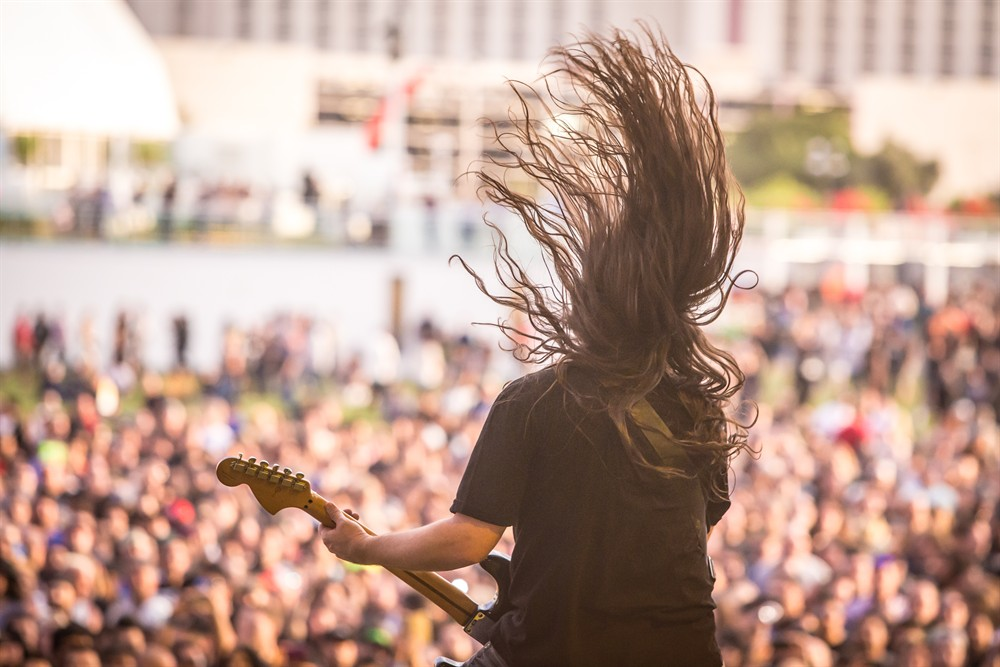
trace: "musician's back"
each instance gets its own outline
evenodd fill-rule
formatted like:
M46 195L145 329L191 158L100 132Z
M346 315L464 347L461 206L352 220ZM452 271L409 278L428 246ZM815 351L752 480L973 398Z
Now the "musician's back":
M503 618L492 639L495 650L512 665L707 665L720 663L714 637L712 581L706 561L706 523L716 521L728 505L703 491L705 464L690 460L688 477L666 477L634 465L608 415L583 408L556 380L551 368L513 382L497 399L474 453L453 510L493 524L514 526L516 542L510 598L515 610ZM686 431L685 415L667 391L655 391L649 399L677 433ZM586 383L584 375L571 369L567 374L568 383Z

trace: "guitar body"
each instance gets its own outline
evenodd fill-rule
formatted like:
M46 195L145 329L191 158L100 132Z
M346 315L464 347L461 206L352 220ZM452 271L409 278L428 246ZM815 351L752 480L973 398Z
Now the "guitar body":
M511 580L511 566L509 556L500 552L493 551L479 564L493 579L497 587L497 593L491 601L480 606L472 619L464 625L465 631L471 636L482 644L486 644L490 640L494 627L501 617L511 609L507 594Z
M509 556L495 551L479 564L493 579L497 586L497 592L493 599L480 606L453 584L436 573L402 570L385 568L447 613L464 628L467 633L482 644L488 642L493 629L501 616L510 610L507 594L511 578ZM228 457L219 462L215 473L220 482L229 487L247 485L262 508L273 515L285 508L297 508L307 513L323 525L331 528L334 524L326 512L327 500L312 490L303 473L294 473L289 469L251 458L244 460L240 454L239 458ZM357 522L368 534L375 534L358 520Z

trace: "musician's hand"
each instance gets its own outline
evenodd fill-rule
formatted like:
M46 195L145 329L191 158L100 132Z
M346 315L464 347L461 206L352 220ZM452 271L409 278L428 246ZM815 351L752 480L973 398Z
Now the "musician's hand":
M328 515L334 523L333 527L320 526L319 533L324 544L329 551L344 560L359 564L370 564L365 557L363 546L371 537L355 520L359 519L359 515L351 510L340 510L333 502L328 502L325 508Z

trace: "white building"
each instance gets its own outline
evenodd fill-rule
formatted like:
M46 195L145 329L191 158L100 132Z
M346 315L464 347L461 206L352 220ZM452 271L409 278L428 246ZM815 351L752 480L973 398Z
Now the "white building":
M415 56L463 59L537 59L550 45L563 39L568 31L602 23L609 11L625 3L604 0L514 0L503 2L484 0L221 0L206 3L188 0L129 0L129 4L154 36L165 36L277 42L308 46L339 53Z
M626 28L639 18L658 22L680 56L702 65L732 66L736 62L765 88L817 86L846 92L858 78L896 76L938 79L995 78L1000 76L1000 3L996 0L212 0L127 0L154 37L181 37L290 43L341 53L430 57L465 61L494 59L538 61L550 46L586 29L600 30L610 24Z
M871 77L858 82L853 88L851 98L851 134L854 145L861 153L876 153L889 142L905 147L923 160L936 160L941 168L930 197L940 201L1000 192L1000 83L986 80L956 80L937 82L927 80Z
M205 138L221 131L235 147L226 149L233 169L257 171L256 164L279 170L278 180L290 183L298 166L293 161L318 163L331 154L345 156L352 166L342 189L357 191L351 180L370 185L379 170L391 172L398 193L424 189L428 173L446 181L465 170L483 148L475 123L480 116L502 117L506 107L501 85L506 77L534 79L547 48L587 29L633 26L638 18L658 23L679 55L706 73L724 107L795 101L821 93L827 101L852 106L854 139L863 150L877 151L889 140L909 147L925 159L939 160L942 170L935 196L940 200L995 190L1000 181L1000 163L990 152L1000 152L1000 2L996 0L290 0L128 0L138 16L157 39L170 67L190 136ZM397 149L395 163L364 149L366 123L381 110L385 146ZM262 148L260 131L236 149L235 133L265 116L271 119L263 130L286 135L277 148ZM419 79L401 107L399 90ZM893 103L887 92L898 92L906 104ZM934 104L913 104L923 95ZM257 145L257 160L245 153Z
M29 0L3 0L0 4L0 208L35 215L51 215L52 199L45 194L109 185L113 196L132 197L131 166L133 150L143 142L166 142L175 136L180 126L171 84L161 57L146 31L126 5L118 0L92 0L85 2L42 3Z
M181 177L177 206L194 210L204 183L249 185L264 193L255 205L237 204L241 220L274 220L273 209L286 210L292 228L304 222L293 206L305 170L320 177L327 203L349 217L351 204L371 212L372 202L396 210L405 199L418 208L427 195L445 198L454 179L490 148L480 118L504 119L510 99L503 82L509 77L532 81L548 47L586 30L633 26L638 18L658 23L679 55L706 73L723 105L732 107L800 99L819 90L854 109L853 127L858 145L874 151L891 139L942 163L940 200L1000 183L1000 129L995 119L1000 115L1000 2L996 0L201 0L129 0L59 1L2 0L0 56L0 162L13 163L10 153L31 142L41 143L30 177L52 190L107 181L109 161L127 165L130 141L171 139L171 162ZM2 205L16 205L17 180L28 172L4 168ZM934 99L937 104L895 103L883 93L892 90L916 91L898 99Z

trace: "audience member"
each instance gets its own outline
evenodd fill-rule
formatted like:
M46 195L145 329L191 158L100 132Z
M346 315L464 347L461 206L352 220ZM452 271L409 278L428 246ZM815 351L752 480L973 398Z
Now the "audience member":
M475 650L474 642L448 617L385 571L340 563L319 544L312 518L290 509L270 517L246 490L217 484L213 470L219 458L239 452L302 470L318 492L355 511L376 531L420 524L445 515L489 405L505 382L522 370L488 345L465 336L450 337L428 321L399 341L378 340L378 363L369 369L362 354L327 368L313 367L316 326L306 317L281 316L250 331L228 330L217 373L197 377L181 360L165 376L141 366L140 343L125 312L117 320L113 362L107 369L66 358L58 318L19 316L14 337L18 374L34 373L41 391L33 402L0 405L0 665L143 667L429 665L438 654L464 660ZM883 665L949 667L999 664L1000 600L1000 291L979 283L932 309L910 287L899 285L858 293L790 288L780 294L740 293L715 327L749 376L737 411L755 402L760 415L751 435L759 454L734 461L731 508L708 545L716 563L720 641L728 665ZM446 575L464 581L474 599L489 600L492 581L476 567Z

